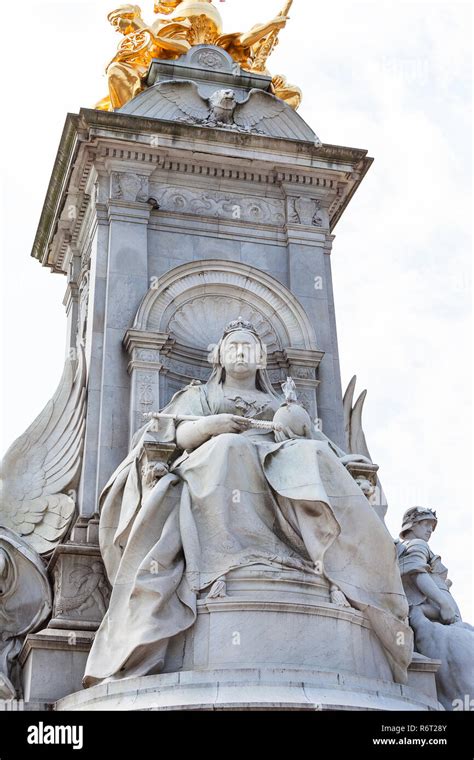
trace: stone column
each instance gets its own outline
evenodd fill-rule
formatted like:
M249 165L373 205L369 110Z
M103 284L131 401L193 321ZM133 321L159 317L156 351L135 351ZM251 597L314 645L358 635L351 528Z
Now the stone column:
M103 338L109 246L109 223L106 204L109 193L109 176L104 172L98 176L98 194L95 212L95 221L96 225L92 240L90 259L89 284L85 346L88 377L86 428L85 433L82 470L79 491L79 503L80 515L85 518L90 517L96 512L98 507L96 495L97 465L97 458L99 434L99 415L101 396L101 385L103 358Z
M149 288L148 267L148 225L151 209L148 203L148 178L153 170L151 166L147 174L118 171L110 165L110 196L107 203L109 230L105 307L103 334L103 357L99 414L98 461L96 487L96 504L103 488L113 472L128 453L130 434L129 413L131 392L127 356L123 346L123 339L126 332L132 325L140 303Z
M345 446L342 397L331 273L329 255L333 238L330 234L328 208L334 198L322 189L300 187L284 184L287 202L287 231L289 286L304 308L315 329L318 349L325 354L318 370L317 408L323 432L341 448Z
M71 249L69 264L68 263L67 287L63 301L66 311L67 320L66 355L73 358L71 351L76 351L77 339L77 329L79 314L79 284L81 269L81 256L75 251Z
M318 410L317 395L316 391L320 383L316 378L317 370L324 355L322 351L315 351L304 349L288 349L283 352L288 365L288 373L294 380L297 388L299 401L306 409L310 415L313 421L318 428L322 427Z
M81 515L87 517L97 512L100 493L110 476L128 452L130 433L129 415L130 401L130 379L127 369L127 356L122 344L125 333L132 326L137 309L148 288L148 246L147 235L151 206L147 203L148 179L152 166L138 173L118 171L114 164L105 164L99 167L99 188L96 209L97 227L93 239L90 268L90 285L87 324L86 351L88 370L88 404L83 466L79 499Z
M131 379L130 410L130 441L135 433L145 422L143 414L148 412L157 411L165 405L160 396L160 372L163 367L161 353L170 343L170 335L165 333L157 333L131 329L127 331L124 340L124 346L130 357L128 368Z

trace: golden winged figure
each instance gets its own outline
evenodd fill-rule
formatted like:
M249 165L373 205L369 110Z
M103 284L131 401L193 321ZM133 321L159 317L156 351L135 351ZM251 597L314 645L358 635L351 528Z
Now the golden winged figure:
M286 25L293 0L288 0L281 14L267 23L255 25L249 32L224 34L221 14L211 0L164 0L155 4L154 10L159 16L150 26L143 20L141 8L136 5L123 5L108 14L108 20L123 37L116 54L106 69L109 90L109 94L95 106L99 109L112 111L120 108L146 87L145 80L152 59L177 59L195 45L202 44L216 45L226 50L241 67L249 71L267 74L266 63L278 42L279 31ZM272 78L273 93L296 109L301 101L301 91L298 87L289 85L284 76L278 75Z

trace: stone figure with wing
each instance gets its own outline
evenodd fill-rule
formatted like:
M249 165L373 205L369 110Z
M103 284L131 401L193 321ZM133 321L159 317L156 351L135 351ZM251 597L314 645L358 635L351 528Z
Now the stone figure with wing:
M152 25L147 25L142 17L140 7L136 5L123 5L110 13L107 18L116 31L124 35L116 54L106 69L109 90L109 94L96 105L97 109L112 111L119 108L139 93L144 85L144 80L151 62L155 58L174 59L190 50L190 45L185 38L190 26L189 22L171 22L161 20Z
M86 390L84 353L81 345L77 352L77 357L67 359L61 381L54 396L24 434L13 443L4 456L0 469L0 609L1 630L0 647L0 674L3 698L12 698L19 689L15 662L24 637L41 626L51 613L51 592L44 565L54 549L67 535L75 513L76 503L75 495L80 471L85 421Z
M278 43L278 34L286 25L292 1L287 2L283 11L269 22L255 25L248 32L224 34L222 19L218 10L211 0L171 0L155 3L154 11L160 16L150 25L143 20L141 8L136 5L123 5L109 13L108 20L123 37L116 54L106 69L109 90L109 94L95 105L98 110L112 111L120 108L140 93L146 86L146 76L152 59L176 59L188 52L192 46L203 44L214 45L227 51L235 61L246 70L271 76L266 67L267 60ZM302 99L301 89L288 84L285 77L279 75L272 78L272 93L296 110Z

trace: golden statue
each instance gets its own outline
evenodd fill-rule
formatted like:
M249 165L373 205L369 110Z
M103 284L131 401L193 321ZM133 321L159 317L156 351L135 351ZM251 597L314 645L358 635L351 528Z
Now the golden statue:
M146 75L153 59L176 59L187 52L193 45L204 44L216 45L225 49L242 68L248 71L268 75L266 63L278 42L279 31L285 27L293 0L288 0L282 13L270 22L254 26L248 33L223 34L223 23L219 12L211 0L164 0L155 4L154 11L161 16L151 25L147 25L142 17L140 7L135 5L122 5L107 16L109 21L124 37L115 56L106 68L110 94L96 105L96 109L113 111L124 105L144 88ZM284 76L275 76L272 80L273 93L296 109L301 101L301 90L288 84Z
M294 0L288 0L281 14L266 24L257 24L247 33L238 33L223 35L217 39L216 44L224 48L241 67L252 72L271 76L266 66L267 61L278 43L279 31L285 27L288 20L288 14ZM297 86L288 84L286 78L280 74L272 77L272 88L275 95L286 102L296 110L302 102L302 92Z
M114 28L124 36L116 54L106 69L110 94L96 105L98 109L111 111L119 108L133 98L143 89L145 76L153 58L172 59L188 52L191 46L186 38L190 25L186 23L170 23L161 19L150 28L142 19L140 7L135 5L123 5L109 14L107 18Z

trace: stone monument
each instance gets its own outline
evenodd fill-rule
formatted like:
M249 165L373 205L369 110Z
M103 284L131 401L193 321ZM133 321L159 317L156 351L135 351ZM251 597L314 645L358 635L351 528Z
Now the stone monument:
M383 522L387 502L361 426L365 391L353 405L355 378L342 398L330 258L334 229L373 161L364 150L324 144L297 112L302 92L280 75L272 75L266 67L292 3L276 19L243 32L224 34L221 16L211 0L168 0L155 5L156 21L147 25L138 6L121 6L108 17L123 39L107 70L109 93L97 106L67 117L31 255L45 267L66 278L68 360L57 392L40 416L5 455L0 521L1 696L59 710L154 709L441 710L455 698L456 686L441 679L443 650L437 644L412 646L423 634L406 583L405 542L396 547Z

